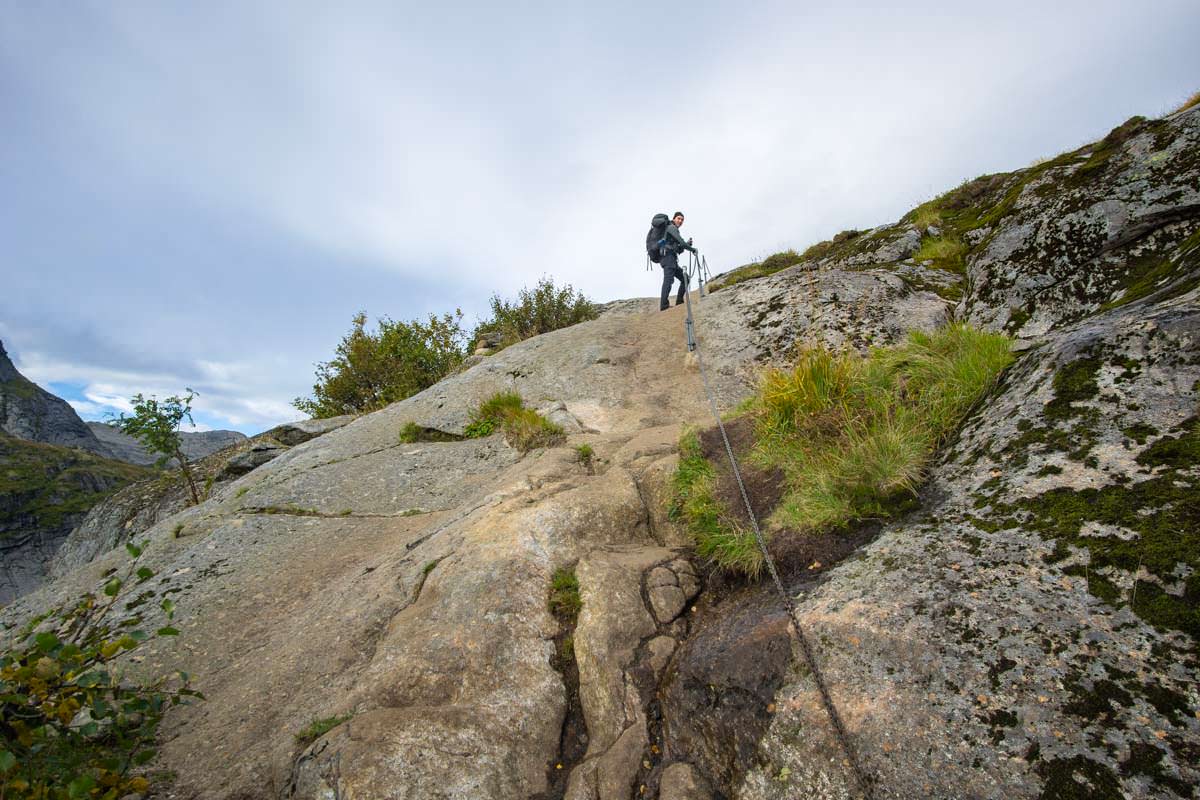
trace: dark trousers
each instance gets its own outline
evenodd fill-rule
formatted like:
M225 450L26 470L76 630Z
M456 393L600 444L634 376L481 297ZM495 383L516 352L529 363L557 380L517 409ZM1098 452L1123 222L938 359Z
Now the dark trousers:
M669 300L673 281L677 279L680 283L676 298L676 306L683 302L687 288L687 282L685 272L678 266L677 254L667 253L662 258L660 263L663 270L663 281L660 298L660 310L665 310L669 308Z

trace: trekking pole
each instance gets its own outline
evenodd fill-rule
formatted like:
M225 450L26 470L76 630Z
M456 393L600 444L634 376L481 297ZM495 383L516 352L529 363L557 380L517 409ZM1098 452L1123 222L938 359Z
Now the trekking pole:
M686 317L685 328L688 352L692 352L696 350L696 344L694 330L694 324L690 299L690 274L686 280L685 287ZM690 271L690 262L689 264L689 273Z

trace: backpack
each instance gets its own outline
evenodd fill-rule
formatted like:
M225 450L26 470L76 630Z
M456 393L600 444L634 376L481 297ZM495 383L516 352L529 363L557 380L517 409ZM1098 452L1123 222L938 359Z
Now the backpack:
M646 249L650 260L655 263L660 263L665 242L666 228L670 218L664 213L659 213L653 217L650 229L646 237Z

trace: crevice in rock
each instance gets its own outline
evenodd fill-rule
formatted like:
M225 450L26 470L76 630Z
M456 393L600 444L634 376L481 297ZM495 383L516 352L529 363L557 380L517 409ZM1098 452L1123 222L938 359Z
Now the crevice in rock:
M422 590L429 575L447 556L442 556L426 563L423 567L417 579L411 599L407 605L412 605L418 602Z
M553 602L554 589L551 588L550 609L558 624L558 629L553 638L553 652L550 665L561 675L566 695L566 708L561 729L559 747L555 758L547 765L546 774L548 787L546 791L530 796L530 800L561 800L565 794L571 773L578 764L582 763L586 754L589 738L580 695L580 677L574 646L574 636L578 620L578 607L572 611L563 604ZM574 575L574 565L570 565L570 572Z

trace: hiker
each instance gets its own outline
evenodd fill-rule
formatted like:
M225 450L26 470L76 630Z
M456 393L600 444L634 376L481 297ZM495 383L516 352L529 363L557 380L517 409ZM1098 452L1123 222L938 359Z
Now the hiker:
M677 211L665 228L660 251L660 264L663 270L663 281L660 299L660 310L667 310L669 306L669 299L673 281L677 279L680 283L675 303L676 307L683 302L687 288L687 281L684 271L679 267L678 256L684 249L696 252L691 239L684 241L679 231L685 219L683 212Z

